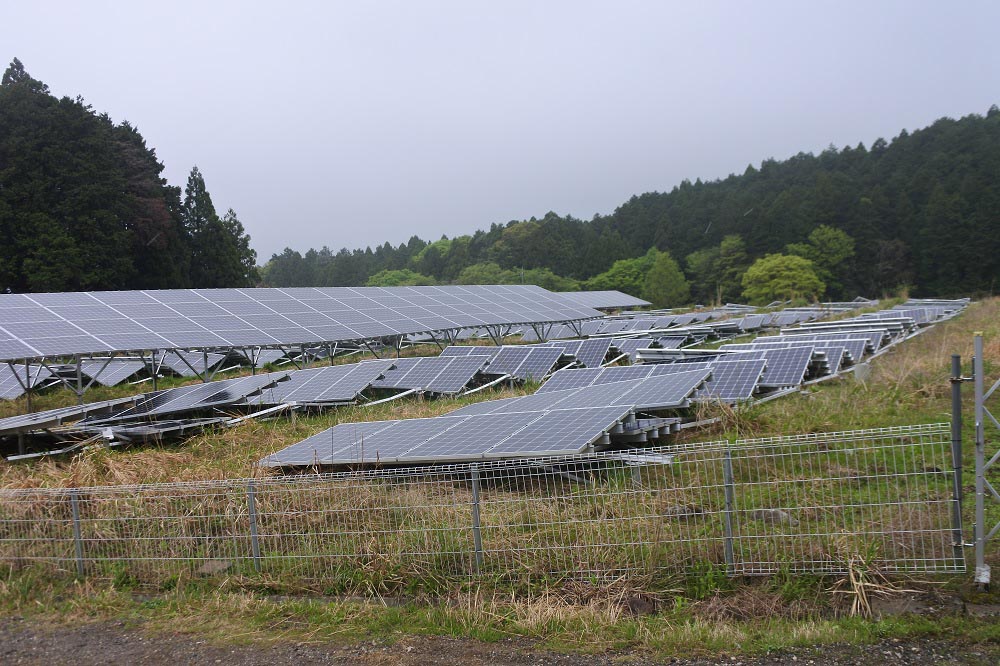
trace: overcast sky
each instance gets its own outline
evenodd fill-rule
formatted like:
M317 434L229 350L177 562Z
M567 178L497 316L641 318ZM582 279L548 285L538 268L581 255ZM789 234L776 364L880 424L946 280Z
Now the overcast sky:
M232 206L250 233L261 263L284 248L355 247L404 242L413 234L432 240L554 211L587 219L613 210L635 193L669 190L685 178L716 179L764 159L890 137L942 117L981 113L1000 100L1000 2L975 2L568 2L293 2L39 2L7 3L0 15L0 45L5 63L16 57L57 95L81 95L98 110L135 124L166 166L167 180L183 187L192 165L199 165L220 214Z

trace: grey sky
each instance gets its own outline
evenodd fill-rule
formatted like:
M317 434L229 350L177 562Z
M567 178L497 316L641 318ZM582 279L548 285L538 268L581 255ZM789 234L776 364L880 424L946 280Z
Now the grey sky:
M261 262L283 248L348 247L405 242L413 233L431 240L553 211L586 219L612 210L636 192L669 190L683 179L724 177L762 159L877 139L927 125L938 117L982 113L1000 100L1000 3L994 2L400 2L175 2L23 2L4 6L0 34L4 63L16 56L57 95L81 95L96 109L135 123L166 166L167 180L183 187L192 164L200 166L219 213L232 206L251 235Z

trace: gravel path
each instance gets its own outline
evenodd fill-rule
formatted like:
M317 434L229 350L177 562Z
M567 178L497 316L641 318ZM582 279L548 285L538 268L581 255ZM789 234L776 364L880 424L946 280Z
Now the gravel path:
M70 627L36 627L19 618L0 619L0 665L88 666L102 664L140 664L152 666L180 666L186 664L220 664L243 666L381 665L468 664L475 666L535 666L558 665L573 666L649 664L651 659L641 654L587 655L559 654L534 649L529 641L515 640L487 643L464 639L408 637L390 645L369 642L347 646L300 644L222 646L179 634L150 634L125 627L122 623L101 623ZM725 664L732 666L773 666L789 664L830 664L836 666L958 665L993 666L1000 662L1000 645L965 645L936 640L888 641L865 647L839 645L800 649L755 658L725 657L710 659L667 659L664 663L694 666Z

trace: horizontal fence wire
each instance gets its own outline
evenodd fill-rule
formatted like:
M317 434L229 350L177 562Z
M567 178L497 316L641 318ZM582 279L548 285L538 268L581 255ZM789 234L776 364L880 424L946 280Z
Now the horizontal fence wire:
M189 575L253 576L331 591L419 590L472 578L517 584L571 578L595 579L673 575L713 566L731 575L764 575L781 571L826 574L845 573L859 562L887 573L962 573L966 565L955 539L952 455L948 423L725 442L712 442L563 457L417 468L188 483L60 489L23 489L0 491L0 564L45 566L66 572L163 586Z

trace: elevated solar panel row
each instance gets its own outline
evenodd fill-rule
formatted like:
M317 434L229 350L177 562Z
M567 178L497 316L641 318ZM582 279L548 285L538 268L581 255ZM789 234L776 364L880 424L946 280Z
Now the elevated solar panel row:
M266 347L363 340L481 326L574 321L597 317L599 312L570 302L546 290L530 285L498 285L488 286L175 290L120 292L95 292L0 295L0 361L111 352L203 348Z

